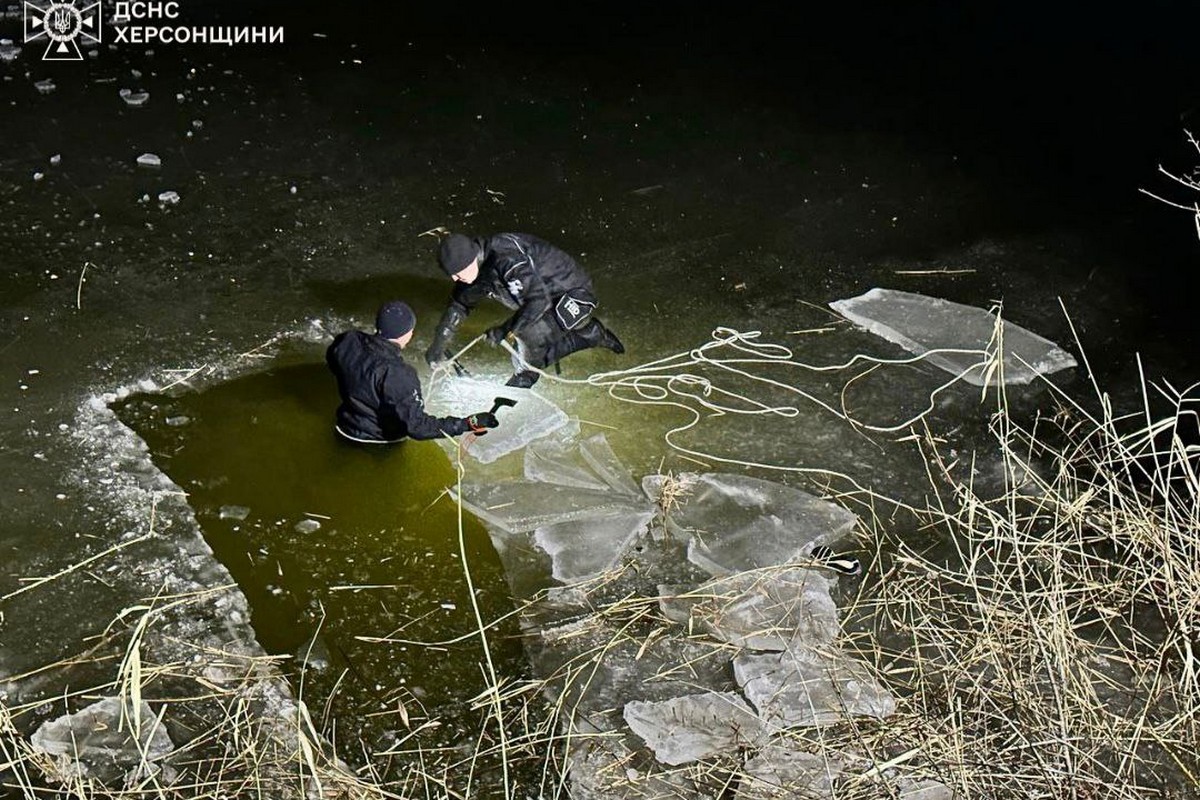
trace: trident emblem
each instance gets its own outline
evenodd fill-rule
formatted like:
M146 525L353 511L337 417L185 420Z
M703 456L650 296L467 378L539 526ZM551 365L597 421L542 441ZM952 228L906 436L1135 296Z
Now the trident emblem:
M77 41L80 36L87 42L99 43L101 39L101 0L82 8L75 7L75 0L53 2L44 7L28 0L24 3L25 43L44 37L48 39L47 48L43 56L43 60L83 60Z

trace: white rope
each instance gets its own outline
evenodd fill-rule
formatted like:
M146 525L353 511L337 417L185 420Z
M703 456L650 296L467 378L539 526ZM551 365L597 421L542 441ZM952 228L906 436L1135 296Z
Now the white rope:
M802 413L796 404L772 405L721 386L693 370L697 367L715 369L763 386L788 392L862 431L885 434L905 431L920 422L935 409L938 396L978 369L988 376L997 368L1000 321L998 316L992 339L984 349L942 348L903 358L888 359L858 354L843 362L818 366L797 360L789 347L778 343L760 341L761 331L742 332L726 327L715 328L709 343L627 369L601 372L577 379L563 378L529 364L507 341L501 343L521 369L537 372L543 379L569 385L603 387L615 400L637 404L671 406L690 412L693 419L664 433L665 442L676 451L706 461L791 472L841 476L857 487L857 482L847 476L824 469L746 461L691 449L678 443L675 438L699 424L705 410L713 415L772 415L793 419ZM912 365L938 355L976 356L978 360L931 391L925 409L897 424L871 424L855 419L845 407L845 390L855 381L878 367ZM794 385L754 373L754 366L788 367L818 373L839 372L859 365L870 365L843 385L841 410ZM485 337L479 336L455 354L452 360L459 358ZM448 363L435 370L435 377L448 368Z

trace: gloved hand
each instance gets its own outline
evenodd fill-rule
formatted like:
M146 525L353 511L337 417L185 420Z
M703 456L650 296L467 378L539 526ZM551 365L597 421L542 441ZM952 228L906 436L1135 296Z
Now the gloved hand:
M430 367L434 367L441 362L447 361L450 357L450 353L444 349L440 348L435 345L426 350L424 357L427 363Z
M487 342L493 346L498 346L504 340L508 339L511 343L513 337L502 325L490 328L486 331L485 336Z
M482 412L470 416L465 419L471 431L477 435L485 435L487 429L498 427L499 422L495 414L488 412Z

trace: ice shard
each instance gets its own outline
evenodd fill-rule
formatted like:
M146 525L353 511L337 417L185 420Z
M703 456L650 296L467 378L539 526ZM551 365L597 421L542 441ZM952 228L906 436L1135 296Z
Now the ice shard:
M995 385L1001 380L1000 371L989 374L984 362L988 360L987 352L997 353L998 341L1003 342L1002 379L1005 384L1027 384L1036 377L1076 366L1076 360L1058 345L1008 321L1001 322L997 338L997 317L987 310L913 293L879 288L875 288L860 296L831 302L830 306L853 323L917 355L943 350L976 351L961 353L932 353L928 358L929 362L952 374L963 374L964 380L976 386Z
M44 723L32 734L31 743L35 750L55 758L62 775L80 778L94 778L104 783L111 783L144 761L153 762L172 752L174 746L167 732L148 703L144 701L132 712L137 714L137 725L123 710L122 699L108 696L76 712Z
M865 664L838 651L804 652L795 650L778 653L757 654L745 651L734 659L734 672L738 683L763 720L782 727L827 725L855 716L870 716L882 719L894 713L896 706L894 697L877 682Z
M516 401L516 406L497 409L497 415L500 425L474 440L465 450L480 463L489 463L557 430L569 421L563 410L531 390L505 386L500 379L490 380L481 378L445 377L435 382L429 391L425 404L426 412L438 416L465 416L491 409L497 398L501 397Z
M754 745L763 741L766 735L763 724L741 697L732 692L687 695L660 702L631 702L625 705L624 718L631 729L653 750L658 761L673 766L697 761L711 756L736 750L739 746Z

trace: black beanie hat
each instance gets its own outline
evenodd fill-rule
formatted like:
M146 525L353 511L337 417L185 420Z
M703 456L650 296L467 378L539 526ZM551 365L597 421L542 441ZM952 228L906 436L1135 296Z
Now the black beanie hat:
M400 338L414 329L416 320L415 314L407 304L401 301L391 301L381 306L378 311L376 319L376 328L380 336L389 339Z
M452 234L442 241L439 251L439 262L442 269L450 276L457 274L467 267L479 254L479 249L473 240L462 234Z

